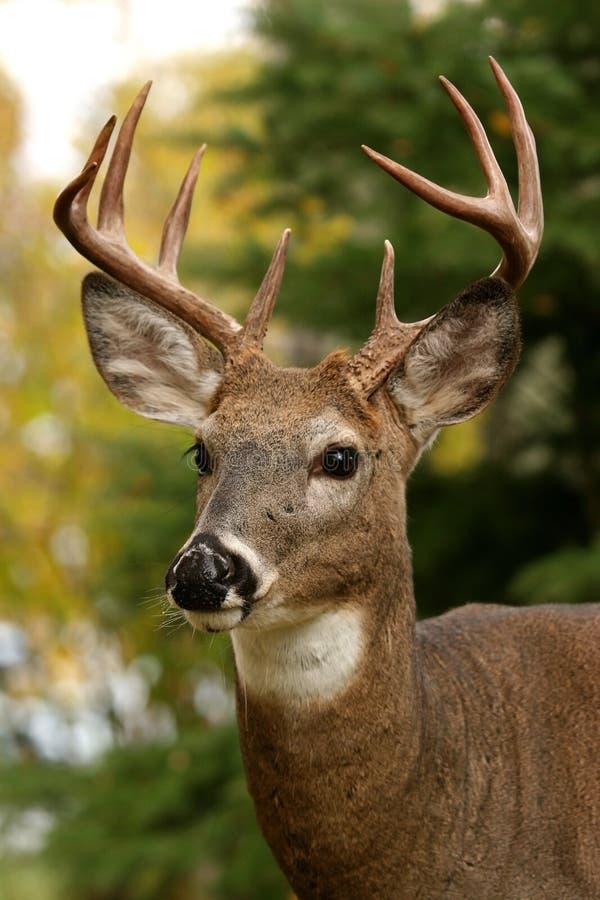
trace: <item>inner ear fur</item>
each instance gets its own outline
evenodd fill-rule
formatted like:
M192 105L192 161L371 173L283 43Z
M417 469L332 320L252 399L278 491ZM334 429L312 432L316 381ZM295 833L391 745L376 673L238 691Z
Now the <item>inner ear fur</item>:
M167 311L106 275L94 271L85 277L82 286L82 308L91 352L98 370L112 393L127 408L145 417L195 428L206 415L212 398L220 383L223 364L221 354L203 340L187 325Z
M387 388L396 404L403 410L412 433L418 443L422 445L433 438L440 427L466 420L484 409L510 376L518 360L520 349L520 322L516 298L508 284L499 278L489 277L474 283L438 313L422 330L409 347L400 365L388 378Z

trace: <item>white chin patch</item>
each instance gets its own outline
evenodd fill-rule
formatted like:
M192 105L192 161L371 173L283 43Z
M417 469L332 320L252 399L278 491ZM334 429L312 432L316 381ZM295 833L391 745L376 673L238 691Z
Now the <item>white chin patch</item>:
M186 610L182 610L187 620L193 628L200 631L213 632L229 631L239 625L243 618L243 610L241 606L233 608L222 608L221 610L213 612L205 612Z
M249 694L288 703L329 701L345 691L354 679L362 658L364 645L361 610L350 607L340 609L317 612L313 609L308 617L294 623L292 611L288 611L287 624L263 629L253 627L253 616L260 617L260 609L255 610L248 619L248 624L231 634L237 671L242 686Z
M229 590L221 609L211 612L188 610L184 609L177 604L173 598L170 591L166 591L167 598L172 607L178 610L183 614L190 625L196 630L210 632L228 631L240 624L244 618L244 607L242 599L238 596L234 590Z

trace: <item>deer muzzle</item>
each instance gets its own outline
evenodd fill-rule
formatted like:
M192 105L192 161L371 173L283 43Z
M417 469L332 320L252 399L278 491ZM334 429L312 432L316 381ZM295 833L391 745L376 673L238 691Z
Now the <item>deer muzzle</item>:
M166 575L166 592L177 606L185 610L211 613L224 609L241 608L245 616L249 612L257 587L257 579L250 565L243 556L228 549L216 534L200 533L175 557Z

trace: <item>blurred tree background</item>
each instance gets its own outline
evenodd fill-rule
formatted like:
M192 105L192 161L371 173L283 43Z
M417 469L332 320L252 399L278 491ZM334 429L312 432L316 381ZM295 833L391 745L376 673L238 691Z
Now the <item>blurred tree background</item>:
M498 253L490 238L427 207L378 170L358 149L363 142L451 188L481 194L482 177L456 112L434 77L442 72L461 88L482 117L510 183L516 185L516 167L507 117L485 57L499 58L523 100L538 143L547 222L540 258L521 294L525 348L518 372L489 413L443 434L410 481L409 526L420 615L430 615L466 601L530 603L596 600L600 583L600 355L596 348L600 311L600 267L596 248L600 171L600 9L507 0L421 5L392 0L266 0L250 8L252 31L247 47L199 61L175 60L156 74L156 94L142 120L128 186L129 232L135 251L152 259L160 224L191 151L201 140L209 142L183 262L182 279L242 317L284 225L295 233L269 350L276 360L309 365L334 345L358 346L370 330L384 237L396 245L398 314L408 320L431 314L471 281L492 269ZM158 599L167 562L188 533L193 514L194 476L181 458L190 436L128 415L109 395L91 365L75 297L83 266L49 222L56 185L29 185L20 171L21 109L16 89L0 77L0 383L0 899L9 900L187 900L193 898L284 898L290 895L257 831L245 789L232 717L231 666L227 639L196 638L162 613ZM82 157L107 109L105 97L82 137ZM135 88L120 84L113 99L122 114Z

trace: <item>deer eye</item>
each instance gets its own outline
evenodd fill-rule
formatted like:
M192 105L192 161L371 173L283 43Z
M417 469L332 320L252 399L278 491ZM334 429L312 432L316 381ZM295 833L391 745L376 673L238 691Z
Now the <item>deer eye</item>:
M189 449L188 453L193 461L194 466L200 475L204 475L209 474L212 470L212 461L207 448L204 442L200 441Z
M348 478L355 474L359 465L360 457L359 451L355 448L351 447L337 446L333 446L325 449L321 455L315 460L312 470L312 474L320 474L335 478L341 479Z

